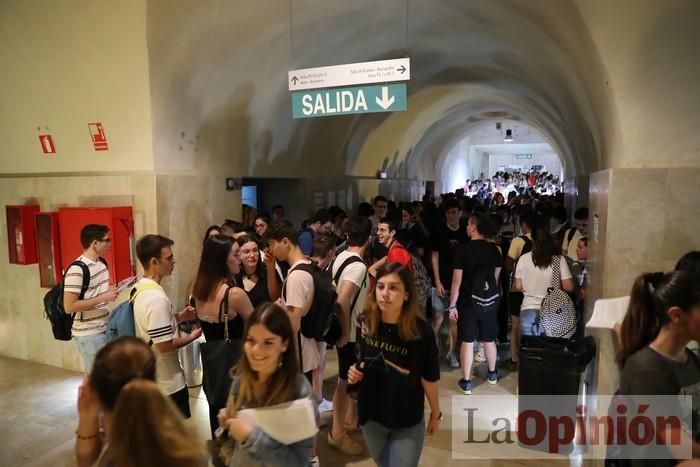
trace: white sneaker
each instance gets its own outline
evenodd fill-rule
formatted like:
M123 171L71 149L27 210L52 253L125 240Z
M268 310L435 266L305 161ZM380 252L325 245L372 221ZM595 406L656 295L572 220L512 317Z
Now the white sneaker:
M320 413L331 412L333 409L333 405L332 401L327 400L323 399L319 405L319 411Z

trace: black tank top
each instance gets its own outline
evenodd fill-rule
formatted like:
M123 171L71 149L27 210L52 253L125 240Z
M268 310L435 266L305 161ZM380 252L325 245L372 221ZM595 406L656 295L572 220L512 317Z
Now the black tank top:
M271 301L267 284L266 278L264 275L261 277L259 277L253 288L249 291L246 292L254 308L256 308L259 304ZM241 279L241 285L243 282ZM245 291L243 287L241 288Z
M230 286L225 293L219 308L219 323L212 323L201 320L198 320L205 338L207 341L224 340L225 333L224 332L223 312L224 306L228 306L227 300L231 289ZM244 325L243 320L240 315L236 315L233 319L228 319L228 327L229 339L234 340L241 340L243 336L243 331Z

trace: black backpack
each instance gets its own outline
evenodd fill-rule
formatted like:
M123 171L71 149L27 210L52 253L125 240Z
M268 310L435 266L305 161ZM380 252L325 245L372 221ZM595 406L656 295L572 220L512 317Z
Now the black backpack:
M310 308L306 315L301 319L301 334L307 337L333 345L340 336L341 330L337 315L338 310L337 295L330 272L319 268L317 263L301 263L289 271L298 270L307 272L312 276L314 287L314 297ZM281 295L286 299L286 280Z
M65 277L61 282L48 291L43 298L45 316L51 323L53 335L56 340L70 341L72 337L71 330L75 315L74 313L66 313L63 302ZM80 267L83 274L83 278L79 300L84 299L84 295L88 288L91 276L88 266L83 262L78 260L70 264L65 273L73 266L76 265ZM98 259L107 266L107 262L102 258Z

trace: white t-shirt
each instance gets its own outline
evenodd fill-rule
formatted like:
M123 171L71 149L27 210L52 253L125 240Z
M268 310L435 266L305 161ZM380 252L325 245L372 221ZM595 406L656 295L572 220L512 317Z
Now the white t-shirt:
M551 265L544 269L539 268L534 265L531 251L521 256L516 266L515 277L521 280L523 289L524 297L521 310L540 309L542 301L546 294L547 290L551 285L552 275L553 271ZM564 280L573 278L565 258L562 256L558 256L560 263L561 279Z
M359 288L359 295L357 291L353 296L352 301L357 296L356 302L354 307L351 311L350 332L349 342L356 342L357 317L364 309L369 280L367 280L367 267L364 262L353 262L345 267L337 282L336 288L339 293L344 281L348 281ZM334 261L331 273L334 278L342 265L349 258L354 256L361 259L361 256L354 252L350 252L346 250L339 254Z
M302 309L302 317L306 315L310 309L313 301L315 291L312 276L308 272L294 269L297 265L304 263L311 264L310 260L302 260L291 265L283 289L285 292L283 299L286 306L290 306ZM319 367L321 358L316 341L314 339L305 337L301 332L302 371L305 373Z
M76 313L71 332L73 336L86 336L105 332L109 313L106 302L95 305L92 309ZM90 272L90 279L88 287L83 298L84 300L91 299L105 292L109 289L109 272L105 264L100 261L94 261L82 255L75 261L80 261L86 264ZM83 281L83 271L79 266L75 265L68 268L65 275L64 284L64 292L70 292L80 295Z
M157 287L139 292L134 301L134 316L136 336L147 342L155 344L169 341L179 336L176 318L172 311L172 306L171 302L160 285L151 279L143 278L136 284L137 290L146 284ZM154 344L153 349L156 355L156 381L165 394L172 394L184 388L185 384L184 372L180 363L177 351L165 353L160 353Z

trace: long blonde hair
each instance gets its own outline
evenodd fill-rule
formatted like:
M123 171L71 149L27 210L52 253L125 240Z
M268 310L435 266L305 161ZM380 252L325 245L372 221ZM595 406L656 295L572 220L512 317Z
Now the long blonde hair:
M240 378L240 385L237 397L233 401L229 401L229 410L235 413L241 406L259 403L262 406L269 406L291 401L294 396L294 391L299 370L299 364L297 358L295 340L290 319L286 311L278 305L271 303L263 303L256 308L246 322L243 340L245 344L251 326L261 324L270 332L282 338L282 341L288 343L287 349L281 355L281 360L278 369L270 378L268 388L262 398L256 399L254 391L254 384L258 377L257 373L252 369L245 354L241 358L238 364L231 372L232 376Z
M398 324L399 337L404 341L418 340L420 337L417 320L422 317L420 309L418 305L418 299L412 273L408 268L399 263L387 263L379 268L377 273L376 280L377 284L382 277L392 274L396 274L400 279L409 295L409 299L404 302L400 314ZM378 330L381 319L381 312L376 300L376 282L375 289L368 296L364 312L366 329L369 336L374 336Z

